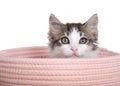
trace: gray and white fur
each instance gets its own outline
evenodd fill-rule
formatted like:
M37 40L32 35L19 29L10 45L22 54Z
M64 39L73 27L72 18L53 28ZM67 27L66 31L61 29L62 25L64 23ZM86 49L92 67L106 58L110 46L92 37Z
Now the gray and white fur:
M98 18L97 14L94 14L91 18L87 20L88 21L82 24L83 23L68 23L64 24L58 20L55 16L56 15L51 14L49 18L49 35L48 33L49 45L50 49L51 57L80 57L80 58L85 57L97 57L97 49L98 33L97 27L98 25Z

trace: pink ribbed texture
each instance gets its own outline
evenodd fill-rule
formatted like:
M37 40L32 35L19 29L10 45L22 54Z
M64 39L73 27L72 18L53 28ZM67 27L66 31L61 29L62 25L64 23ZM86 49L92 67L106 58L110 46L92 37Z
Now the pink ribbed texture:
M19 48L6 50L0 51L0 86L120 86L120 54L115 53L107 50L105 49L100 48L99 57L97 58L49 58L49 56L48 47L28 47L24 48Z

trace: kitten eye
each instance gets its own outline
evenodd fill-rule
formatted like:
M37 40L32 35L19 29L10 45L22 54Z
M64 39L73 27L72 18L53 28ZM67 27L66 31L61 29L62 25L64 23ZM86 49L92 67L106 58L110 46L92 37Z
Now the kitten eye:
M63 37L62 39L61 37L61 42L64 44L69 44L69 39L67 37Z
M86 44L88 42L87 38L81 38L80 40L80 44Z

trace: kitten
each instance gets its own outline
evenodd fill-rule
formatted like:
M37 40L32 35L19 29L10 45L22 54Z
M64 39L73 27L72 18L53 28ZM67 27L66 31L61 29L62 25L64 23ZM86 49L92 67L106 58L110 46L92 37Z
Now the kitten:
M96 57L97 55L97 46L98 32L97 28L98 24L98 18L97 14L95 14L89 19L88 20L88 21L82 24L83 23L68 23L64 24L59 21L52 13L49 18L49 32L48 37L49 41L49 45L51 53L51 57Z

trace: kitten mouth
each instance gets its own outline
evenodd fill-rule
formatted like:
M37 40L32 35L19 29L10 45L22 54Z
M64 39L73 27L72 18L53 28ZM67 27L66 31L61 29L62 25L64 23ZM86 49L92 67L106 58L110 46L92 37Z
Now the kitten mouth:
M70 57L80 57L75 53L72 53L74 54Z
M65 57L69 57L78 58L79 56L75 53L74 53L70 55L66 55Z

